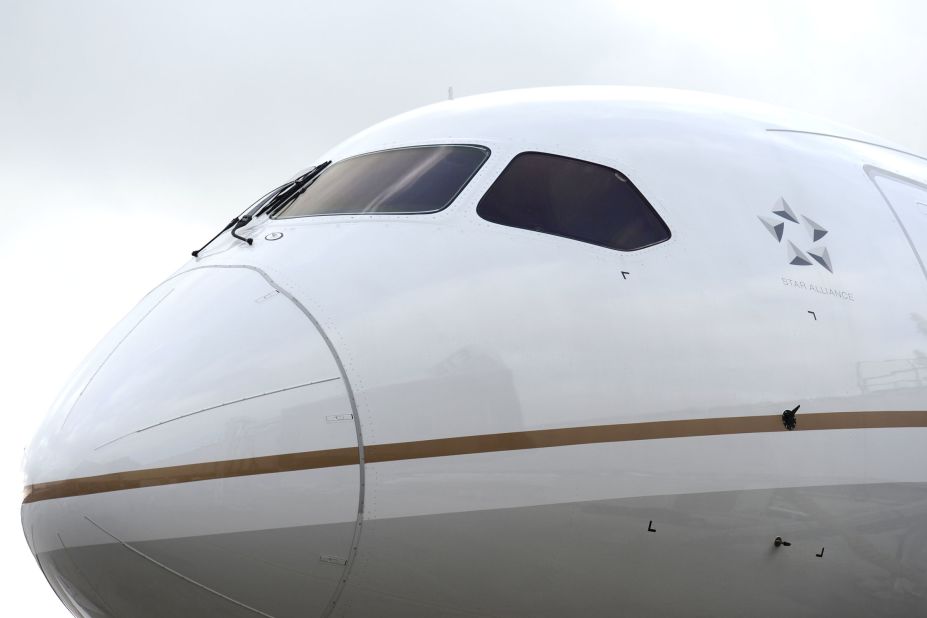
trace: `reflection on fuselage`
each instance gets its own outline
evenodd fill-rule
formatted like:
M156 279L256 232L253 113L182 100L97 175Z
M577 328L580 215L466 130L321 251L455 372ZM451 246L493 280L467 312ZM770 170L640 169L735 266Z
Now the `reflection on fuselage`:
M330 162L261 200L146 298L90 353L27 450L23 525L29 543L56 594L76 616L296 616L831 615L918 615L926 609L927 487L924 442L927 414L920 325L927 294L914 221L905 217L927 174L920 159L870 144L770 129L809 128L809 120L710 97L630 89L580 88L504 93L440 104L377 126L320 158ZM517 162L539 157L546 163L521 169ZM814 120L821 134L845 131ZM885 177L902 188L882 194ZM846 295L811 293L812 289L841 289Z

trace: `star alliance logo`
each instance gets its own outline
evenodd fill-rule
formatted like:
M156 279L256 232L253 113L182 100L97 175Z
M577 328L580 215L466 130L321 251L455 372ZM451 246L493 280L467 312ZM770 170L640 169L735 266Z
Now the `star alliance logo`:
M758 217L764 226L776 240L781 244L784 238L787 249L787 257L789 264L797 266L810 266L816 263L833 274L833 264L827 248L817 243L829 233L827 229L811 219L803 215L797 215L783 198L779 198L773 208L772 213L776 217L762 216ZM805 228L810 239L807 243L801 243L806 247L802 249L786 236L795 236L787 233L787 225L789 230L795 229L792 223Z

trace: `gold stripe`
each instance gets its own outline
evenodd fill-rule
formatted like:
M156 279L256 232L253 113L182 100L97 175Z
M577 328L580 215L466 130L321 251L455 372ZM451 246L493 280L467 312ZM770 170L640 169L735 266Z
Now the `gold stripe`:
M85 495L131 489L263 474L351 465L359 463L358 448L345 448L211 462L123 472L96 476L34 484L26 488L24 504L56 498Z
M372 463L471 454L589 444L658 439L786 431L779 415L659 421L501 433L365 446L365 462ZM359 463L358 448L343 448L141 470L35 484L25 488L24 504L58 498L208 480L352 465ZM796 431L927 427L927 411L881 411L868 412L799 413Z

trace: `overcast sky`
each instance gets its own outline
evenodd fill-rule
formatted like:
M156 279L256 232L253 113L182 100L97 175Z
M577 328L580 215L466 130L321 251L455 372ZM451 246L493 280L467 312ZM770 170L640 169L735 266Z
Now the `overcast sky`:
M927 37L927 2L888 2L612 1L318 2L68 1L0 0L0 259L3 287L0 305L0 400L6 425L0 436L0 524L5 616L66 616L29 555L19 527L20 461L31 432L83 355L135 302L248 203L350 134L396 113L444 99L451 84L457 96L520 87L579 84L625 84L687 88L754 99L819 114L868 131L920 153L927 153Z

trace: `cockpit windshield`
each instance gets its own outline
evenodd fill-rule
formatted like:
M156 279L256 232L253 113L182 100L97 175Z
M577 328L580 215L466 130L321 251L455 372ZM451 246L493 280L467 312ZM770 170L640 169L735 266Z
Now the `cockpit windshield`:
M470 145L439 145L400 148L360 155L332 164L308 185L302 193L276 214L276 218L290 218L323 215L356 214L416 214L440 211L449 205L479 169L490 153L487 148Z

